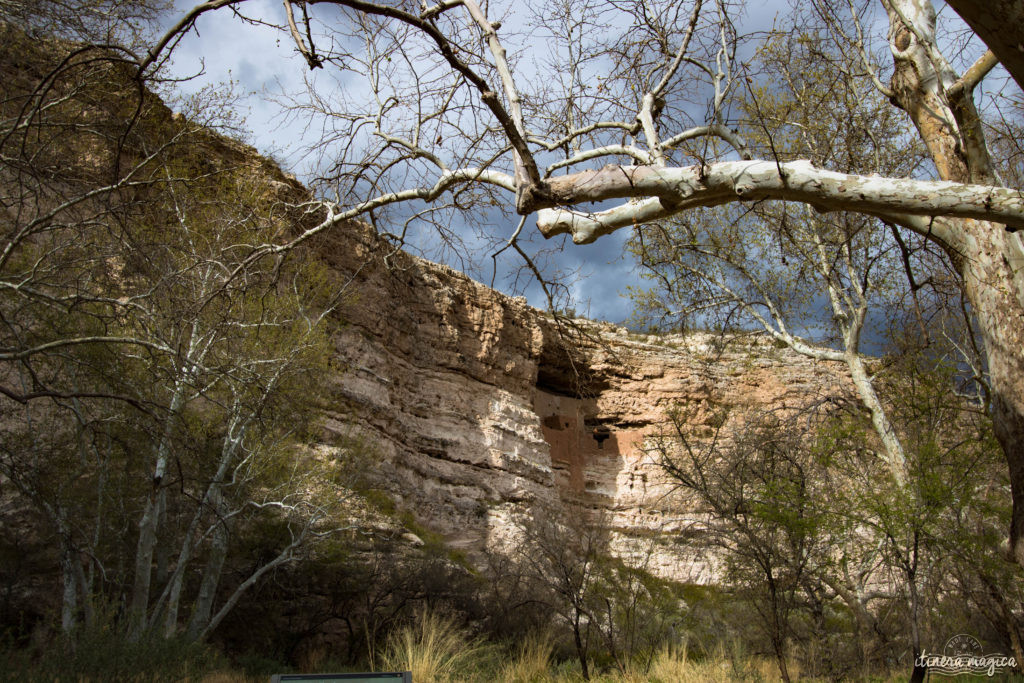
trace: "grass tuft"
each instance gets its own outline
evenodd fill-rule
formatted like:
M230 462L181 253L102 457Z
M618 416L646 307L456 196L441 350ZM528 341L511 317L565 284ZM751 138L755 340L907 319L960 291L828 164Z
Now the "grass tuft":
M535 683L551 680L551 661L553 650L553 644L547 634L531 634L516 647L513 657L502 666L500 680L510 683Z
M412 679L418 683L444 683L455 680L465 680L465 672L474 668L475 661L484 650L479 641L468 639L462 630L450 619L429 611L419 614L413 623L395 631L389 636L383 657L383 664L387 670L406 670L412 672Z

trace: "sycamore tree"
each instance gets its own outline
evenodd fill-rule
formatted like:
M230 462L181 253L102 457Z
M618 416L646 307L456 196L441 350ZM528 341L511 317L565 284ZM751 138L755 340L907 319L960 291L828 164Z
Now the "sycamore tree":
M190 152L163 161L166 182L155 188L116 244L116 283L104 293L127 308L107 321L108 338L69 346L31 367L47 369L50 386L69 387L65 394L6 402L0 410L0 476L28 501L57 539L63 588L60 622L64 631L97 626L95 600L112 595L126 596L121 625L130 640L151 637L202 639L215 629L246 593L271 571L300 558L337 529L346 503L343 458L327 457L306 446L315 430L319 396L314 380L328 371L327 319L338 300L337 287L322 262L309 253L294 252L272 265L246 262L246 242L289 227L286 217L278 213L268 167L231 157L214 137L194 136ZM79 225L79 241L89 246L108 240ZM44 335L56 332L38 319L27 329ZM8 372L21 385L30 385L29 378ZM141 342L125 349L124 338Z
M161 4L120 0L0 1L0 66L6 77L0 85L0 425L0 482L59 550L61 628L72 635L79 626L102 628L102 599L124 600L118 623L129 637L206 637L263 576L302 555L337 527L344 505L341 464L304 448L314 427L319 393L309 387L327 368L327 322L343 289L312 249L252 260L253 247L293 230L302 217L286 210L303 192L251 149L216 134L222 94L209 92L178 104L177 116L134 77L133 43Z
M856 58L844 78L871 84L912 122L932 164L909 175L886 176L871 164L838 170L805 159L753 158L742 140L758 123L737 115L733 101L749 86L771 87L772 75L747 72L743 59L760 38L745 28L743 4L720 0L673 2L644 0L485 4L472 0L374 2L370 0L285 0L279 22L311 69L336 74L334 86L318 75L303 106L308 112L325 114L321 150L324 156L321 220L299 239L361 216L382 224L391 215L442 225L452 213L487 205L511 207L547 237L568 233L575 243L588 243L615 231L704 207L775 200L804 204L819 212L850 211L881 219L940 247L956 270L981 334L992 388L991 415L1009 466L1014 503L1010 535L1012 557L1024 565L1024 274L1024 250L1018 230L1024 223L1024 200L1018 187L1005 187L998 168L1013 159L993 158L984 111L979 111L974 89L1000 62L1017 84L1024 83L1018 45L1024 40L1019 3L964 0L950 3L992 48L970 61L950 32L964 26L951 11L939 18L928 0L818 1L812 4L823 38ZM251 5L244 0L209 0L193 7L138 62L143 75L156 67L202 13L224 9L244 17ZM1005 88L1004 105L1019 96L1012 83ZM775 26L792 26L791 18L781 15Z
M895 306L894 298L906 288L905 279L921 279L929 251L922 244L893 239L879 219L850 212L818 213L807 205L774 203L696 210L637 229L629 244L652 287L633 291L638 316L681 325L717 319L723 326L763 330L778 343L814 360L843 362L880 443L879 451L898 485L906 481L906 456L876 387L876 378L862 352L863 339L873 332L871 321ZM755 65L778 79L770 88L752 89L739 105L764 129L748 137L749 149L775 155L781 161L807 157L817 164L843 169L873 164L887 176L911 174L921 161L920 149L893 150L887 141L899 138L906 125L868 83L835 85L842 81L843 55L828 51L818 35L807 33L763 45ZM812 329L821 342L808 342L796 332ZM930 290L913 299L918 304Z
M243 162L223 169L209 168L204 178L191 165L208 166L210 149L197 140L195 152L165 168L168 180L148 220L134 226L134 245L121 276L128 282L146 283L146 296L124 323L139 336L176 350L175 355L122 354L119 370L145 403L157 408L153 415L137 416L141 465L133 491L140 499L136 525L138 529L127 629L133 638L160 629L165 637L177 635L181 614L190 611L187 636L201 639L218 624L246 590L268 572L293 559L341 514L340 495L329 488L341 484L340 475L299 448L315 421L318 392L310 387L311 380L325 372L329 358L325 321L340 297L323 264L307 252L273 264L247 262L246 242L287 228L288 218L277 211L274 190L257 166ZM284 533L271 557L256 563L221 608L214 608L227 561L247 529L279 525ZM199 588L189 591L189 574L205 559Z

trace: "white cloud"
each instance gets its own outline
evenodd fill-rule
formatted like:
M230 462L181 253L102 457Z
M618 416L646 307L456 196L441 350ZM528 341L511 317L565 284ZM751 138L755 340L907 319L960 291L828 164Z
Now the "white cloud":
M195 76L178 87L184 94L194 93L207 86L235 82L239 93L245 95L240 113L245 116L252 143L261 153L272 154L286 165L294 173L301 162L297 154L302 142L302 127L296 124L285 124L282 107L265 96L264 92L294 91L302 87L305 64L286 35L270 26L246 23L227 9L203 14L174 51L171 66L171 75L181 78ZM269 0L250 0L244 4L245 16L271 23L283 21L283 11L280 3ZM173 14L167 18L170 23L175 22L195 4L195 0L176 0Z

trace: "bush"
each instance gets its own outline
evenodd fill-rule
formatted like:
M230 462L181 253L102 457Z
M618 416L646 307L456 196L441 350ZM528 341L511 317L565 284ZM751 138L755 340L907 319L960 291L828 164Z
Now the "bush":
M210 647L177 639L150 638L132 642L127 641L119 630L102 623L94 627L80 629L70 637L65 637L49 646L21 649L10 648L0 653L0 670L7 672L3 680L62 682L67 681L77 683L93 681L152 681L183 680L226 668L223 657Z

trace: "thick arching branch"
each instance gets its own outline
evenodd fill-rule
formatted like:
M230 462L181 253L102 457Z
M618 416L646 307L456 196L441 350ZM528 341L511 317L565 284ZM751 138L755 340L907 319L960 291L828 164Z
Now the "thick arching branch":
M998 58L991 50L987 50L963 75L948 91L950 98L958 97L965 93L970 93L998 63Z
M564 205L620 198L646 198L640 202L596 213L546 207L538 215L538 228L547 237L568 232L576 243L586 243L622 227L672 215L689 208L714 206L736 201L783 200L807 203L822 211L847 210L875 214L899 213L922 216L948 216L1003 222L1012 230L1024 226L1024 195L1013 189L948 182L851 175L816 168L807 160L782 163L767 161L737 161L679 168L607 166L602 169L553 178L549 183L552 196Z

